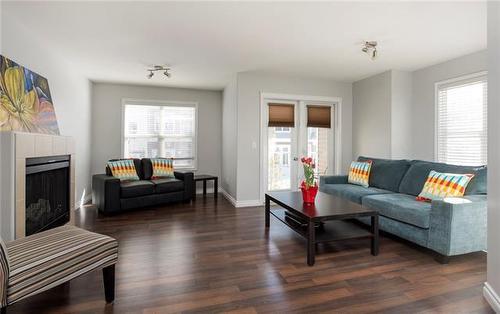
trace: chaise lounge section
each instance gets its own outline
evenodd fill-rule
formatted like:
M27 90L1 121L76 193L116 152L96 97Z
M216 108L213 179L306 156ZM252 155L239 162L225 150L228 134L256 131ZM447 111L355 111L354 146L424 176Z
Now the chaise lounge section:
M460 166L416 160L394 160L360 157L358 161L372 160L372 167L368 187L349 184L346 176L320 176L320 191L345 198L379 211L379 225L380 229L430 249L438 254L437 259L441 262L447 262L449 257L478 251L486 250L487 220L487 213L486 166L476 167ZM471 173L475 175L467 187L464 197L460 199L454 198L429 202L417 201L416 197L421 191L428 175L431 170L450 173ZM371 221L364 219L359 219L364 223L369 225Z

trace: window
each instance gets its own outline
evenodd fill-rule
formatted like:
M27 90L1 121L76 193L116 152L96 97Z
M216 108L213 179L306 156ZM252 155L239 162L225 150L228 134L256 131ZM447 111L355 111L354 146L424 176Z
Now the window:
M291 131L292 130L288 127L275 127L275 132L278 133L290 133Z
M486 76L483 72L481 75L475 75L437 84L437 94L436 149L437 160L440 162L462 165L484 165L487 161L487 80Z
M196 118L197 111L196 104L155 103L135 101L124 101L124 107L123 154L125 158L139 158L174 157L174 166L177 168L196 168Z

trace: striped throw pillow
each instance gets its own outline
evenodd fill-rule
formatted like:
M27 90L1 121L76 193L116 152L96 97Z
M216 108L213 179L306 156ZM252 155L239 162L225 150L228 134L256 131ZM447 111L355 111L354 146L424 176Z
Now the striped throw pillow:
M9 261L7 249L2 239L0 237L0 307L7 307L7 290L9 275Z
M153 170L152 178L154 179L159 178L170 178L174 177L173 159L169 158L153 158L155 159L151 159Z
M135 165L132 159L123 159L125 160L108 161L108 166L111 171L113 177L115 177L123 181L135 181L139 180L135 166Z
M461 174L441 173L431 170L421 192L417 197L417 200L426 201L437 200L449 197L461 197L464 195L466 188L470 181L474 176L474 174Z
M354 161L352 162L350 168L348 176L348 183L358 185L360 185L364 187L368 187L369 185L369 179L372 162L373 161L369 160L367 161L360 162Z

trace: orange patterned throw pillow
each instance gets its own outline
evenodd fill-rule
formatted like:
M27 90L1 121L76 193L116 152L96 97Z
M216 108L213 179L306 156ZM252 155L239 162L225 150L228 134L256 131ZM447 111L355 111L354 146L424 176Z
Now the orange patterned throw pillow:
M110 161L107 163L110 170L113 176L123 181L135 181L139 180L135 166L135 165L132 159L123 159L125 160Z
M153 179L160 178L173 178L174 176L173 159L169 158L155 158L151 160L153 168L153 173L152 177Z
M353 161L351 164L348 177L348 183L358 185L360 185L364 187L368 187L369 185L369 179L371 168L372 162L373 161L369 160L367 161L359 162Z
M474 176L474 174L459 174L441 173L431 170L421 192L417 197L417 200L424 201L439 200L448 197L461 197L464 195L466 188L470 181Z

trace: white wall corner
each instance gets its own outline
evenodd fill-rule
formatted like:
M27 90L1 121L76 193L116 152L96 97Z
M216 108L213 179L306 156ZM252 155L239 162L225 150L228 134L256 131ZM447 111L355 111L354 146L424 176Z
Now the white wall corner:
M250 200L238 201L232 196L224 190L219 188L220 193L235 207L237 208L250 207L255 207L262 206L264 205L261 200Z
M219 189L220 192L235 208L237 203L235 198L228 193L228 192L223 189Z
M499 296L488 283L487 281L484 285L483 290L483 294L485 298L492 308L496 313L500 313L500 298Z

